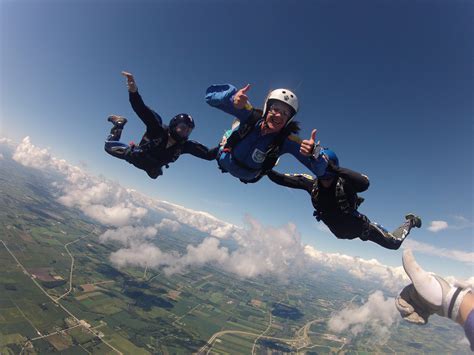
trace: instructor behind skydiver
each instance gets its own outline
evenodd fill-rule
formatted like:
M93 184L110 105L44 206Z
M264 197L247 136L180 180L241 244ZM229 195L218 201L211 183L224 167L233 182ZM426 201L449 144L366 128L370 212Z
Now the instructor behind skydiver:
M367 176L355 171L339 166L339 159L334 151L325 148L320 151L328 163L326 173L316 179L309 175L303 174L280 174L272 169L268 174L269 179L278 184L286 187L304 190L310 194L312 203L315 209L313 214L318 221L322 221L338 239L352 239L359 238L364 241L370 240L388 249L398 249L410 232L413 227L421 228L421 219L413 214L407 214L405 222L393 232L389 232L379 224L372 222L364 215L358 211L358 207L363 200L356 194L369 188L369 180Z

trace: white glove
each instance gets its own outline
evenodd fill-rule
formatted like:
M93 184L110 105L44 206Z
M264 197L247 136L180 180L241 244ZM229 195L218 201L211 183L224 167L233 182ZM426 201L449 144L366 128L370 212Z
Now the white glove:
M403 255L403 266L412 283L403 289L395 302L398 310L403 318L410 322L420 324L426 324L430 315L434 313L449 318L456 321L459 312L459 308L465 295L471 290L465 286L463 287L455 287L439 276L425 271L417 264L411 250L405 249Z

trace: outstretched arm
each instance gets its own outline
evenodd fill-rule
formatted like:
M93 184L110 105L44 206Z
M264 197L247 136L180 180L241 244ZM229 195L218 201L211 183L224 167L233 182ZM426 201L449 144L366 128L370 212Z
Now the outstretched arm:
M132 74L127 72L121 72L126 77L129 94L129 100L134 111L138 116L142 120L146 126L148 130L154 130L156 131L163 130L161 117L147 106L145 104L138 91L135 80Z
M302 153L300 149L302 142L301 138L295 135L290 135L285 141L282 147L281 151L281 155L288 153L292 155L296 158L312 172L315 176L321 176L325 173L327 165L327 161L323 157L319 156L315 158L312 155L308 156Z
M326 171L334 173L343 178L351 183L354 188L355 192L362 192L368 189L369 185L369 180L367 176L346 168L339 167L335 165L324 156L312 156L315 154L321 154L315 152L315 148L319 147L319 140L316 144L315 139L317 130L313 129L309 140L302 140L300 147L300 153L307 157L312 157L317 160L317 159L322 158L327 162L327 166Z
M272 170L267 174L269 179L275 183L287 187L297 189L301 189L311 193L314 184L314 180L311 176L300 174L282 174Z
M196 141L189 140L184 143L182 154L190 154L194 156L208 161L215 160L217 156L219 148L218 146L210 149L206 146Z
M250 88L249 84L239 90L231 84L223 84L221 85L211 85L206 91L205 99L208 104L236 117L243 123L249 118L254 110L248 99L247 93Z

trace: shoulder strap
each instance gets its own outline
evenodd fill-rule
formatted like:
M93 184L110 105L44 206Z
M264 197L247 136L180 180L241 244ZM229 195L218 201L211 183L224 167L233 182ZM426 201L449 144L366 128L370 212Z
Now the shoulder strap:
M344 185L345 181L343 178L339 177L336 186L336 199L339 206L339 207L343 213L350 213L357 209L361 202L362 204L363 199L358 197L356 193L355 198L355 200L352 204L349 200L345 191L344 190ZM362 201L359 200L361 199Z
M237 130L233 131L231 135L227 139L224 149L230 151L253 130L257 122L262 118L263 112L258 109L253 109L249 118L244 124L240 124L239 128Z
M291 129L287 127L280 131L278 135L276 136L274 140L270 145L267 151L265 160L262 165L262 170L260 174L263 175L267 174L271 169L273 169L277 162L280 155L280 151L285 141L291 134Z

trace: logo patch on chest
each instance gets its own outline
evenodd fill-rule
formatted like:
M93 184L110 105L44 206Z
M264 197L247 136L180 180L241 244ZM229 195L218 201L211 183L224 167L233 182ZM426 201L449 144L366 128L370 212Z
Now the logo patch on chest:
M252 160L257 163L263 163L265 159L266 155L266 153L259 150L260 149L255 149L253 152L252 156Z

